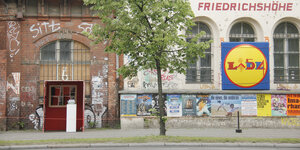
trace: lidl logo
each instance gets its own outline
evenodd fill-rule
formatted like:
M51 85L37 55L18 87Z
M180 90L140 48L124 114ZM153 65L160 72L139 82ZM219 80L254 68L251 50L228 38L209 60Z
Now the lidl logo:
M225 89L269 89L269 73L268 62L269 54L268 50L269 48L268 43L244 42L246 43L229 43L225 42L227 43L222 43L222 88Z

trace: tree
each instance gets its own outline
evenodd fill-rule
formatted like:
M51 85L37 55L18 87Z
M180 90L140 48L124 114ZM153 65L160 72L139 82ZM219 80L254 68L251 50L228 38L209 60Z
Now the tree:
M162 88L161 71L184 73L189 63L195 61L198 56L204 56L204 50L209 48L211 41L205 42L199 42L199 38L205 33L203 32L193 37L190 41L186 42L186 35L185 31L189 31L194 24L193 19L194 15L191 9L190 4L187 0L84 0L85 4L90 5L93 10L96 10L98 15L104 25L94 25L92 34L88 36L97 43L105 41L107 44L105 51L115 53L119 55L124 54L129 56L132 60L126 65L120 67L118 71L124 78L128 77L130 78L136 76L139 70L153 69L157 70L159 105L160 135L165 135L166 133L165 123L166 119L165 115L164 106L165 99L162 98Z

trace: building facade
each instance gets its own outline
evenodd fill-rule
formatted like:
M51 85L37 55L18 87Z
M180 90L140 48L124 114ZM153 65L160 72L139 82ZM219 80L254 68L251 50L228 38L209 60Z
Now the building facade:
M300 124L299 114L300 80L300 46L300 2L292 0L255 0L251 1L239 0L226 1L218 0L190 0L191 7L195 15L194 21L197 25L192 28L190 37L202 31L207 33L199 41L213 40L211 47L205 51L205 57L199 57L197 62L188 66L186 75L166 72L162 72L163 92L166 97L167 116L169 116L167 123L168 127L232 127L236 126L236 117L237 109L241 113L243 127L294 128L299 128ZM124 80L124 90L120 91L121 105L121 127L126 128L132 128L157 127L158 122L150 116L149 109L156 107L157 79L155 70L145 70L138 73L137 77ZM130 59L125 56L124 61ZM229 114L233 111L235 115ZM144 107L145 103L149 107Z
M112 127L117 126L119 121L118 87L119 83L117 78L116 69L119 65L119 57L114 54L104 52L105 43L95 44L82 33L84 32L90 34L94 24L100 24L99 18L92 16L96 13L90 10L89 7L84 5L82 0L0 0L0 57L0 130L7 130L21 128L34 129L43 129L44 113L44 99L51 98L57 101L49 102L50 107L61 108L65 108L67 101L73 96L79 93L78 89L71 88L61 85L57 85L55 90L48 97L46 93L51 91L45 89L45 81L80 81L84 83L83 89L84 109L84 124L85 128L109 126Z

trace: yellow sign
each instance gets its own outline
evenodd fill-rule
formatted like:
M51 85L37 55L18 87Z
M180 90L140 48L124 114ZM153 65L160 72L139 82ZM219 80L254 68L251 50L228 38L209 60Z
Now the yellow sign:
M257 116L270 116L272 115L271 110L271 94L257 94Z
M252 45L246 44L241 44L231 49L226 56L224 62L224 67L225 73L229 80L234 84L239 87L244 88L249 88L257 85L262 82L262 81L265 77L267 73L268 68L267 67L267 61L266 57L262 51L256 47Z

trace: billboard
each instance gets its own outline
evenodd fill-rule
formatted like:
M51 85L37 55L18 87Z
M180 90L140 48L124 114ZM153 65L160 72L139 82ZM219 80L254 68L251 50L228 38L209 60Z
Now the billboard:
M211 114L211 100L210 100L208 95L197 95L196 98L196 115L199 116L210 116Z
M167 94L167 116L172 117L178 117L182 116L182 102L181 95L175 94Z
M183 106L182 115L185 116L195 116L196 114L196 95L182 95L182 108Z
M137 115L140 116L146 116L151 115L150 109L152 108L152 95L150 94L141 94L143 95L138 95L137 100Z
M287 115L290 116L300 116L300 94L291 94L287 95Z
M222 89L225 90L232 90L236 89L241 90L253 90L257 89L264 90L270 90L269 71L269 44L266 42L222 42L221 46L222 46Z
M270 116L272 115L271 110L271 94L257 94L257 116Z
M237 111L240 111L241 105L241 96L239 95L213 95L215 94L211 95L210 94L209 98L211 101L211 110L212 116L226 116L228 117L233 116L237 116Z
M136 116L136 105L137 95L135 94L121 94L120 99L120 105L121 109L120 112L121 116Z
M242 116L257 116L257 99L256 94L245 94L240 96L242 96L241 106L241 110Z
M271 104L272 112L272 116L287 116L287 108L286 95L271 95Z

